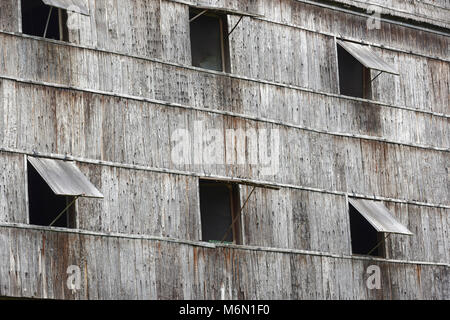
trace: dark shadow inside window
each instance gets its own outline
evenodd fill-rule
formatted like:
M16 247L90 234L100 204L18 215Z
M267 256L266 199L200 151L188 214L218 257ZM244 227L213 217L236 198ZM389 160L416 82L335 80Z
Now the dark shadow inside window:
M236 217L239 210L239 190L238 185L229 183L201 180L200 183L200 201L202 232L202 241L222 241L226 234L228 236L223 240L226 242L240 243L240 219ZM233 225L234 217L236 221Z
M338 54L339 84L340 82L340 94L350 96L368 99L371 99L371 76L370 69L368 69L338 44L337 46Z
M378 244L383 238L383 234L378 232L350 203L349 208L351 235L352 253L358 255L368 255ZM383 245L381 245L369 255L379 257L383 256Z
M29 220L31 225L45 226L49 226L54 220L75 198L71 196L60 196L55 194L33 166L28 161L28 186L29 208ZM75 210L73 204L70 209L65 212L53 225L54 227L71 228L75 228Z
M68 36L67 23L67 11L46 5L40 0L22 0L21 6L22 14L22 32L25 34L57 40L67 41Z
M190 24L190 32L192 61L192 65L198 67L211 70L229 72L229 51L227 29L228 31L226 15L217 13L213 13L207 12L196 18L195 18L195 17L203 11L190 8L190 19L194 19Z

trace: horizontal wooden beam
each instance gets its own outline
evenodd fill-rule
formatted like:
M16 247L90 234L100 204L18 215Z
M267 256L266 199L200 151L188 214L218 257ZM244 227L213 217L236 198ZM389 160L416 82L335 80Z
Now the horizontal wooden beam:
M169 1L185 5L201 10L220 12L225 14L229 14L241 16L256 17L263 17L263 15L246 11L238 10L231 8L226 7L212 6L200 5L194 2L185 1L181 0L171 0Z
M235 183L237 184L250 186L260 188L276 190L280 190L280 187L274 184L268 183L261 183L252 181L247 179L231 178L221 178L217 177L205 176L206 177L201 177L202 180L206 180L219 182L230 183Z

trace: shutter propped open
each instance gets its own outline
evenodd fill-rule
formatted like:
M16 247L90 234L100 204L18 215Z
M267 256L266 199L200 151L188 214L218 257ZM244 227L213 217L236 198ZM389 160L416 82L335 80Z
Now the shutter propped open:
M340 40L337 40L337 44L341 46L345 50L367 68L396 75L400 75L397 69L386 62L380 57L368 46Z
M27 159L56 195L95 198L105 198L102 194L84 175L74 163L60 160L29 157Z
M67 10L66 11L79 13L85 15L89 16L89 12L88 10L85 6L82 0L42 0L45 4L54 7Z
M380 201L376 201L361 199L349 198L349 202L378 232L400 234L408 235L410 236L414 234L408 230L406 226L397 221L394 217L389 211Z

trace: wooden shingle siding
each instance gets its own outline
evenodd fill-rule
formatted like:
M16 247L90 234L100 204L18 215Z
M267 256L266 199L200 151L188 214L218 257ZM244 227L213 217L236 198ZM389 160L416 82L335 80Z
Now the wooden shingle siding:
M347 37L389 47L389 46L409 52L414 52L442 57L448 59L448 41L447 37L440 34L408 28L399 24L386 22L381 22L381 29L377 30L367 30L367 16L361 16L334 10L329 10L316 6L304 3L300 1L291 1L287 0L281 2L289 3L289 11L283 15L286 24L332 34L336 36ZM277 16L272 16L272 11L268 10L266 18L270 20L278 21Z
M336 92L336 74L333 37L287 26L274 24L263 20L244 18L239 27L233 33L231 37L232 63L234 73L261 79L295 85L330 92ZM123 32L121 46L110 47L119 32L115 32L104 43L94 44L80 42L84 45L92 45L109 51L124 52L150 58L161 58L166 61L190 65L189 27L185 24L180 24L179 16L184 14L171 12L177 8L187 10L186 6L164 1L167 12L163 14L169 18L163 25L148 30L141 26L128 26L133 30L146 33L145 41L139 39L144 35L137 36L132 47L122 47L130 39L134 39L133 35L127 35ZM441 57L448 60L448 38L443 38L442 43L443 53ZM408 84L408 80L403 73L400 78L382 78L383 82L388 83L401 79ZM416 31L407 38L426 38L422 31ZM439 50L429 45L429 41L418 42L417 46L422 43L434 53ZM160 33L161 40L148 39L147 33L150 36ZM364 36L349 36L357 40L371 41ZM162 16L148 18L154 25ZM406 99L412 92L406 92L406 97L401 99L402 103L410 104ZM143 43L146 45L146 49L135 48ZM237 22L237 17L229 17L230 21ZM411 66L414 61L406 61L405 65ZM393 58L396 63L402 64L402 60ZM442 70L441 74L445 76L449 71ZM156 12L151 10L142 10L139 12ZM404 50L410 51L412 43ZM274 61L280 64L274 69ZM389 95L395 97L394 93L389 90ZM411 104L422 104L422 100ZM114 25L107 30L115 30ZM341 32L335 36L345 36ZM400 42L404 44L406 40L402 38ZM413 68L400 68L406 71ZM177 17L177 23L171 17ZM411 79L415 80L417 76L413 75ZM162 34L161 27L166 28ZM295 63L289 64L290 59ZM420 73L421 67L416 68ZM375 39L378 43L381 39ZM82 19L88 18L83 15Z
M130 234L153 235L191 240L201 240L200 233L201 227L198 204L197 179L193 177L180 176L133 170L89 165L82 165L81 168L96 186L105 191L105 201L93 201L89 199L83 199L79 201L79 211L86 213L79 216L79 228L94 231ZM89 214L94 212L98 214Z
M190 58L190 46L181 46L180 41L184 44L188 39L187 25L180 18L187 13L187 5L168 0L154 1L141 1L125 0L119 1L87 0L86 4L91 16L74 14L73 19L79 27L70 31L70 42L101 48L112 51L119 51L160 58L165 56L179 59L178 63ZM326 8L302 1L292 0L227 1L200 1L199 4L228 8L263 15L263 17L251 19L258 21L270 21L278 24L309 29L318 32L340 37L341 36L374 43L385 46L423 54L437 56L448 60L448 37L431 32L418 30L394 23L383 22L380 30L367 30L367 17ZM0 26L2 31L20 32L19 0L4 0L0 5L0 14L4 15ZM433 13L442 14L446 19L449 8L445 10L430 6ZM249 30L239 26L235 31L250 35ZM410 7L415 9L425 5L421 2ZM179 52L174 52L175 47Z
M448 0L426 0L422 1L406 0L373 0L369 1L353 0L334 0L335 3L343 5L350 5L359 8L366 9L371 6L376 6L382 9L382 13L392 16L408 19L416 20L421 22L428 23L443 27L449 28L450 24L448 17L450 13L450 6Z
M347 254L351 252L349 240L349 230L346 207L345 197L295 190L283 189L278 192L258 188L243 211L245 245L287 248L295 248L304 250L319 251L340 254ZM330 238L339 239L335 242L326 241Z
M21 223L28 223L26 201L25 161L23 155L14 154L0 152L0 177L0 222Z
M0 4L0 30L4 31L13 32L19 32L21 27L21 21L19 17L21 11L18 5L18 0L2 0Z
M182 108L178 108L114 97L9 82L6 94L12 89L16 98L15 115L9 115L9 120L5 125L0 136L5 146L31 152L66 154L84 158L155 167L193 171L224 176L242 177L324 189L359 193L369 195L373 194L402 199L412 199L423 202L448 204L446 164L449 158L448 152L348 137L336 136L269 123ZM199 167L195 164L178 165L172 162L171 155L173 146L172 135L177 129L186 129L193 134L196 121L202 121L206 129L211 128L223 131L230 129L253 129L279 130L280 138L279 171L272 177L264 177L261 166L251 164L234 166L220 165ZM8 103L3 103L3 108L8 108ZM249 164L248 153L245 158ZM222 164L227 163L223 157Z
M201 239L197 186L197 179L193 177L79 163L81 170L105 196L105 200L80 199L78 203L78 228L96 232L159 236L197 241ZM336 254L351 254L347 206L345 196L283 188L278 190L257 189L242 212L244 245L306 250ZM406 226L415 234L411 237L392 235L387 245L389 259L449 263L448 209L385 202L398 220ZM25 203L25 192L24 169L20 167L6 175L10 181L18 181L13 185L5 182L2 195L3 199L17 199L15 203L5 201L1 211L1 223L27 223ZM242 186L241 190L242 204L250 193L250 187ZM1 153L0 159L7 163L12 163L10 153ZM23 164L23 155L14 157L18 165ZM23 205L17 214L15 210L18 204Z
M415 26L383 21L379 30L367 30L367 17L342 7L344 3L366 9L366 2L354 0L331 1L341 7L337 10L300 0L184 0L84 0L90 15L71 14L70 21L79 27L69 32L69 44L20 34L19 0L0 0L0 192L0 296L81 299L449 299L450 231L448 165L450 159L449 102L450 59L448 29L442 28L449 1L370 1L386 6L392 16L415 19ZM26 156L72 160L106 198L77 200L77 230L28 227ZM229 129L278 131L280 144L278 162L272 175L265 174L263 164L250 164L252 153L262 151L262 141L246 144L245 150L232 150L247 164L226 164L225 144L217 152L222 163L177 163L172 157L176 130L187 129L193 139L195 125L200 121L205 129L217 129L224 137ZM198 180L210 176L276 186L279 190L240 185L241 205L252 194L242 213L242 246L224 246L198 242L202 236ZM187 3L259 14L256 18L245 16L230 36L231 74L192 67ZM348 208L348 196L380 200L399 221L415 234L411 237L391 235L386 242L386 260L352 256ZM368 44L383 60L399 69L400 77L382 73L372 84L373 101L340 96L335 38ZM74 294L65 286L67 266L78 265L82 272L82 289ZM375 264L382 270L382 290L367 290L367 267ZM230 29L240 20L239 15L227 15Z
M6 35L2 35L3 53L0 57L3 75L16 78L47 82L89 90L96 90L184 104L191 106L216 109L270 119L332 132L357 133L390 139L400 142L413 142L426 145L448 148L449 144L448 137L447 117L437 117L418 112L412 112L415 108L429 112L448 113L448 103L445 99L449 89L445 84L449 66L445 63L439 63L442 77L426 72L430 82L420 91L410 68L403 68L402 74L411 73L410 91L399 84L405 84L406 78L397 79L388 85L379 78L384 77L389 78L394 76L384 74L374 81L374 94L380 96L380 100L394 100L400 108L391 108L387 105L330 96L299 89L237 78L232 78L212 73L200 73L194 70L148 61L88 50L47 44L34 40L23 40L19 49L24 55L22 59L38 60L34 63L21 64L9 48L16 46L16 38ZM407 107L412 109L402 109L401 99L408 99ZM59 63L49 63L53 59L60 61L71 60L71 64ZM398 95L389 95L385 93L390 90L398 91ZM413 104L415 97L421 104ZM429 65L438 66L438 61ZM418 92L424 92L424 96Z
M27 230L0 226L0 271L3 276L0 282L0 295L5 296L65 299L254 299L445 299L450 274L448 266L419 265L345 258L260 250L237 249L224 247L209 248L171 242L123 237ZM366 285L367 269L371 265L380 266L382 278L381 290L369 290ZM68 277L66 270L71 264L81 269L81 289L73 293L65 285ZM98 282L102 285L93 285Z
M241 25L255 25L254 30L248 33L253 39L248 39L237 30L231 35L232 72L241 76L288 85L292 85L328 93L338 93L337 84L337 61L335 55L335 46L333 38L312 32L273 25L266 22L256 22L245 17ZM99 82L104 76L111 82L110 72L116 72L115 80L122 79L117 87L95 82L83 82L95 88L102 84L101 90L112 91L138 87L151 79L145 69L137 68L143 61L107 53L83 49L79 50L68 47L42 43L31 40L21 40L17 50L21 53L20 60L13 62L9 60L18 58L10 51L19 39L2 34L3 59L2 64L8 65L5 71L11 70L27 79L34 79L38 75L42 75L47 80L65 84L77 84L77 78L82 79L89 76L88 72L97 74L100 72ZM449 63L445 62L381 49L376 49L377 53L400 68L400 77L383 74L373 83L374 99L384 103L440 113L448 113L448 87ZM189 66L191 57L190 53L182 58L174 57L181 51L177 49L172 53L168 50L164 50L164 61L180 63ZM270 41L280 41L279 34L285 41L267 46L266 35L271 33L274 28L281 28ZM190 51L187 35L183 39L183 47ZM37 62L23 67L23 59ZM93 61L99 68L90 69L83 65L92 65ZM170 88L175 84L159 81ZM66 79L52 79L58 74ZM169 66L158 64L157 70ZM71 63L46 64L55 61ZM141 78L127 80L129 75ZM65 70L51 70L54 68L64 68ZM45 67L50 69L44 71L38 70ZM164 80L157 76L154 80ZM179 92L176 97L184 97ZM257 36L259 31L264 37ZM186 69L183 76L187 78ZM52 71L59 71L55 75ZM179 31L173 33L179 35ZM170 75L173 77L173 69ZM172 43L167 46L173 47Z
M240 27L233 32L230 44L233 67L231 73L248 77L281 83L295 85L332 93L338 93L335 48L334 38L319 34L291 28L262 21L246 18L241 22Z

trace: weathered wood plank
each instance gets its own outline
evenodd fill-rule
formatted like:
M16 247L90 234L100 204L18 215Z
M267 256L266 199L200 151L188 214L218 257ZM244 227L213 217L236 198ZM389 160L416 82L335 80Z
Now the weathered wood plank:
M18 6L18 0L5 0L0 3L0 30L12 32L20 32L21 26L21 22L19 18L21 10Z

